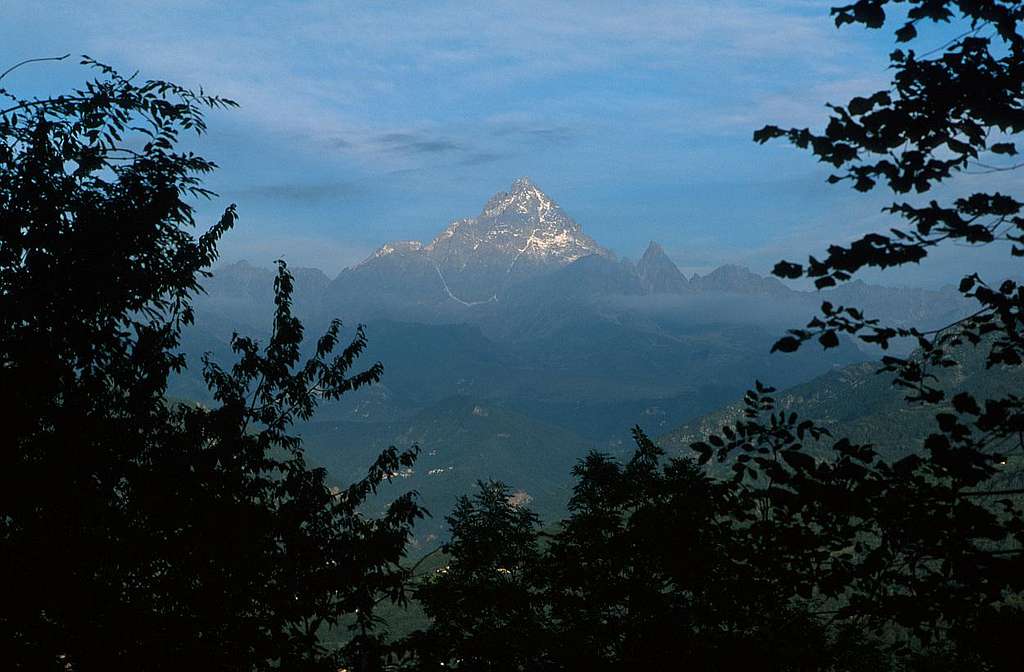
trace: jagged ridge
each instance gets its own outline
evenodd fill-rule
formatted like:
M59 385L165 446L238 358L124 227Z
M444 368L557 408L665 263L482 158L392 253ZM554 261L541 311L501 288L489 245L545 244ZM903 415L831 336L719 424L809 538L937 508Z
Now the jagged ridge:
M435 267L446 292L456 301L469 304L492 300L507 286L513 282L559 268L588 255L613 256L584 233L581 226L564 213L560 206L526 176L515 181L508 192L500 192L491 197L477 217L457 220L451 223L427 245L414 241L391 242L378 249L363 265L393 254L420 255Z

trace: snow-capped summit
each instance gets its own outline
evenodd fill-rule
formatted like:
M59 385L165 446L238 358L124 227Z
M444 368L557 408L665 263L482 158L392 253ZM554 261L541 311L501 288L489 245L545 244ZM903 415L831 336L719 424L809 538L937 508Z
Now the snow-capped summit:
M475 218L459 220L451 224L425 248L437 262L454 270L470 265L475 260L487 258L496 263L504 264L507 272L514 272L525 265L548 264L563 265L592 254L608 256L608 252L583 232L580 226L563 212L560 206L526 176L515 181L508 192L499 192L489 199L481 213Z
M369 257L356 266L362 266L369 263L375 259L395 254L404 254L417 253L421 251L423 247L421 241L409 240L404 240L400 241L392 241L383 245L379 248Z
M509 192L500 192L496 194L488 201L483 210L482 217L496 217L508 211L526 215L534 215L541 222L546 222L548 218L558 207L530 178L524 176L514 181Z
M564 213L560 206L526 176L514 181L509 191L497 193L489 199L478 216L454 221L446 227L427 246L415 241L392 242L383 246L358 267L363 267L385 257L395 263L395 258L408 258L408 263L420 266L427 264L433 268L446 296L458 302L471 304L495 300L505 287L519 280L558 269L588 255L613 256L584 233L581 226Z
M583 232L581 226L564 213L560 206L526 176L515 181L508 192L500 192L491 197L477 217L457 220L444 229L424 250L436 266L453 294L467 301L484 301L500 293L503 288L520 279L559 268L587 255L611 255Z

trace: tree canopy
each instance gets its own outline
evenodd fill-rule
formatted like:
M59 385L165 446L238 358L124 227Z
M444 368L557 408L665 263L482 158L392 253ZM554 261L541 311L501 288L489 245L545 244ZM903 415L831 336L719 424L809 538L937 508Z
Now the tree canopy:
M179 349L182 329L193 322L192 300L217 257L217 242L237 222L234 204L207 231L196 237L193 199L213 196L200 181L216 165L176 146L183 131L205 132L204 110L234 107L234 102L160 81L139 81L85 58L98 75L79 90L52 98L26 99L0 88L0 207L0 405L4 410L0 459L0 571L7 584L0 609L0 656L8 670L335 669L344 662L370 670L377 639L374 607L382 600L404 600L403 558L411 525L422 513L411 494L400 497L378 519L361 516L360 507L389 475L415 458L415 451L386 450L361 480L337 493L326 487L324 470L309 467L291 425L312 415L320 399L331 399L380 379L381 365L355 368L367 341L360 327L339 351L342 327L336 320L304 359L302 326L291 312L292 276L279 262L272 336L263 344L237 334L230 344L238 360L229 366L206 360L203 373L217 402L212 408L166 400L167 378L187 364ZM345 651L331 650L320 638L331 626L350 627L354 632Z

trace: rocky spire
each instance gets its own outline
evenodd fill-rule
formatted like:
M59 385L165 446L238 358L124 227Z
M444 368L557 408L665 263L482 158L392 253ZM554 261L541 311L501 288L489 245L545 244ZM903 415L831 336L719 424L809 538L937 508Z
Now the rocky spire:
M649 293L681 293L687 290L688 286L687 280L657 242L651 241L647 249L637 265L637 273L645 290Z

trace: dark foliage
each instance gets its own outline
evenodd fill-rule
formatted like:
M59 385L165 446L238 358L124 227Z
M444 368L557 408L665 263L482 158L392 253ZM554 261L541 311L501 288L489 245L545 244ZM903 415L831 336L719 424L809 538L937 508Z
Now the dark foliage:
M411 524L422 514L410 495L398 499L377 520L361 516L358 508L387 476L416 456L391 449L380 456L366 477L338 493L326 487L324 470L308 468L291 424L312 415L320 398L330 399L379 379L380 364L361 372L352 367L366 343L362 330L336 355L342 325L335 321L306 360L302 356L303 327L291 314L292 277L279 263L273 333L266 345L236 335L231 345L239 360L227 370L208 360L203 373L217 401L213 408L166 402L167 377L186 365L177 350L182 328L192 322L191 302L217 253L217 242L237 220L233 204L210 230L195 238L191 197L210 196L199 181L215 164L174 148L181 131L204 131L203 109L234 106L232 102L156 80L139 83L85 58L100 76L72 94L48 99L20 99L1 89L9 104L0 110L0 407L4 409L0 463L0 572L6 585L0 605L0 657L6 670L335 669L344 661L369 670L375 657L374 606L380 599L403 600L404 571L399 567ZM355 632L345 652L328 650L319 639L326 627L349 625Z
M637 451L626 465L596 453L579 463L570 516L554 531L537 532L531 514L513 506L502 486L486 485L473 500L463 499L450 520L455 541L447 550L450 564L423 580L417 593L432 621L429 628L408 638L406 662L414 669L523 670L675 669L683 662L695 669L739 669L756 664L771 670L836 669L871 669L879 660L866 633L847 627L830 629L816 617L818 601L800 594L812 580L803 553L817 543L811 537L796 545L790 537L798 526L766 515L764 500L737 483L712 480L692 459L664 459L661 451L637 428Z
M1016 136L1024 131L1024 5L1009 1L914 0L902 4L883 0L860 0L854 4L833 9L837 25L860 23L875 29L884 26L886 5L907 4L907 19L895 33L898 43L912 43L921 22L955 22L964 31L947 43L921 54L903 46L889 55L894 78L889 89L852 99L845 105L830 105L833 114L823 132L767 126L753 134L757 142L783 137L838 169L829 182L851 181L857 190L868 191L883 183L897 195L927 192L935 185L965 173L999 174L1022 167L1008 158L1016 154ZM835 285L865 267L887 268L923 260L937 245L956 243L975 245L1004 244L1013 256L1024 255L1022 204L1012 196L995 191L968 193L944 202L896 201L886 210L910 226L866 235L851 244L830 246L824 259L810 258L806 265L783 261L775 266L775 275L788 278L812 277L819 288ZM887 327L854 308L823 303L822 315L777 343L776 350L795 351L802 342L817 338L826 348L838 345L838 334L849 334L884 348L897 336L916 337L922 351L918 358L886 358L887 369L898 373L898 382L912 390L917 401L942 402L944 394L929 383L928 367L949 366L948 349L965 342L989 348L990 365L1021 365L1023 343L1019 328L1024 292L1015 281L992 281L976 273L959 280L960 293L978 304L977 311L945 329L928 332Z
M966 348L983 350L989 368L1024 365L1021 315L1024 292L1016 282L982 277L976 272L959 280L960 293L977 304L977 310L943 329L925 331L889 327L853 308L822 303L821 316L777 342L775 350L792 351L814 338L828 349L845 333L886 349L893 337L914 337L920 349L908 358L884 357L882 372L894 374L894 384L906 390L908 402L935 408L935 428L924 444L924 452L890 464L875 460L872 452L837 441L838 463L814 467L814 479L832 478L842 465L852 493L850 521L871 526L859 531L852 563L836 586L855 592L843 599L843 616L888 620L913 633L921 641L945 641L954 655L979 655L982 664L995 665L1008 654L992 644L994 634L1021 620L1021 583L1016 579L1024 567L1021 498L1024 493L1002 469L1024 451L1024 406L1016 393L982 400L963 392L948 400L934 371L954 366ZM894 36L901 46L889 54L893 79L890 88L831 107L832 115L823 132L767 126L753 135L758 143L782 136L838 169L828 182L850 181L861 192L885 185L896 195L927 192L944 181L955 191L958 174L997 174L1016 170L1017 138L1024 129L1024 5L1014 1L861 0L832 10L837 26L854 23L880 29L887 24L886 9L906 12ZM774 273L782 278L812 277L818 287L834 286L866 267L886 268L921 261L939 244L1004 245L1011 256L1024 256L1022 202L999 191L981 191L939 200L896 201L886 210L908 226L865 236L849 245L832 245L823 260L811 257L806 265L780 261ZM924 22L956 25L956 37L921 54L911 48ZM879 582L878 589L856 586L866 575Z
M920 452L908 445L899 459L883 460L872 446L836 438L816 423L778 409L770 388L759 384L747 394L742 416L692 446L702 464L716 462L710 473L684 459L668 460L638 431L636 456L626 466L596 454L580 463L569 518L546 540L535 585L519 588L542 603L535 625L545 631L529 656L520 651L500 669L666 669L688 664L699 669L856 670L1018 670L1021 661L1012 636L1024 619L1024 492L1011 471L1024 447L1024 403L1016 393L982 400L964 392L947 399L933 371L953 366L969 347L983 350L989 368L1024 365L1024 289L1014 281L993 281L978 274L961 279L960 291L979 305L976 311L946 328L928 332L887 327L856 308L823 303L822 315L778 341L773 349L793 353L811 340L834 349L844 334L886 348L894 337L915 337L920 349L909 358L885 357L882 368L908 396L907 402L934 409L935 426ZM861 192L884 185L897 194L922 193L960 173L1015 171L1016 136L1024 131L1024 3L1007 0L860 0L832 10L837 25L886 26L886 10L898 5L905 16L896 29L892 87L836 106L824 132L768 126L753 135L758 143L783 137L837 169L830 182L850 181ZM910 225L830 248L823 260L812 257L806 265L782 261L774 271L781 278L812 278L820 289L844 282L865 267L887 268L923 260L938 244L1006 244L1009 254L1024 257L1024 203L996 191L965 194L946 202L896 202L886 210ZM488 608L477 596L425 589L422 596L437 621L422 637L448 626L456 608L463 621ZM914 42L922 22L960 22L958 37L921 54L901 45ZM460 642L448 643L446 663L474 670ZM453 550L452 565L464 562L465 540ZM486 538L470 527L459 528L478 544Z
M579 464L570 515L551 542L549 554L548 599L555 627L554 650L560 669L667 669L686 661L697 669L736 669L760 659L797 667L813 651L816 634L806 619L788 605L769 564L757 558L758 549L737 532L725 509L725 491L688 459L663 460L661 451L636 427L634 434L638 450L625 466L595 453Z
M835 440L827 457L807 453L805 444L827 439L829 433L810 421L776 409L771 389L760 385L746 396L744 418L692 446L706 463L713 457L731 467L729 516L743 525L752 542L768 541L756 561L771 561L786 591L837 634L854 627L874 634L891 665L908 664L919 655L940 653L949 667L1001 668L1015 654L993 640L992 633L1024 618L1020 602L1024 584L1020 577L1024 524L1019 503L1009 499L989 502L994 492L986 474L972 476L969 464L953 467L932 449L927 457L912 454L891 464L879 458L871 446Z
M538 588L543 578L538 541L538 518L529 509L512 505L508 488L502 483L479 483L479 491L471 498L463 495L447 520L451 529L451 540L442 550L452 558L419 588L418 595L431 622L429 632L414 634L411 639L418 669L441 669L457 660L460 669L501 671L538 668L542 663L537 652L548 649L543 642L549 632Z
M746 395L744 417L694 446L705 463L713 458L732 467L733 478L714 478L689 458L669 459L637 429L635 455L624 465L597 453L579 463L570 516L553 531L537 531L535 517L512 503L504 486L489 484L473 499L463 498L450 519L453 536L447 565L422 579L416 593L432 623L403 642L404 663L411 669L517 670L602 670L675 668L684 660L695 669L848 670L906 670L1015 669L1017 651L1007 643L1024 616L1019 598L1024 590L1018 552L1023 530L1020 507L1008 500L990 506L984 491L960 490L941 469L916 455L889 465L869 447L836 440L829 460L805 451L805 443L829 438L817 424L777 410L771 389L760 385Z

